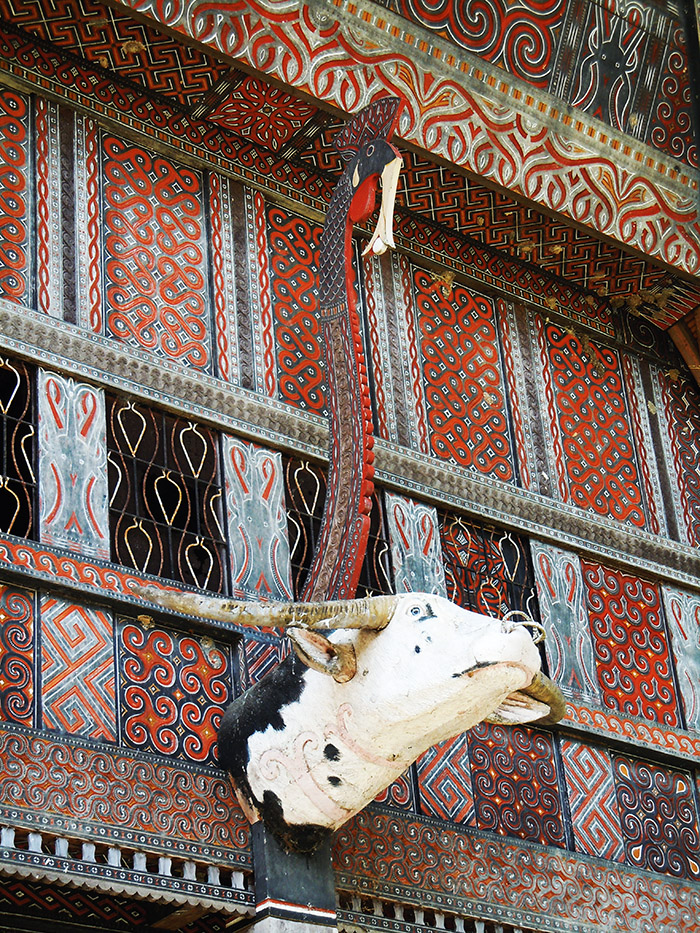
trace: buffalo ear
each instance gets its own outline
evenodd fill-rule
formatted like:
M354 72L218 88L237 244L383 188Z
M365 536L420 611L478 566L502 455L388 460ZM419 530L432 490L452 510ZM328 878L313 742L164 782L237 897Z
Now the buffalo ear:
M333 643L325 636L318 632L297 626L287 628L287 633L291 640L296 654L303 663L316 671L332 676L336 682L343 683L352 679L355 675L357 668L356 656L353 644Z

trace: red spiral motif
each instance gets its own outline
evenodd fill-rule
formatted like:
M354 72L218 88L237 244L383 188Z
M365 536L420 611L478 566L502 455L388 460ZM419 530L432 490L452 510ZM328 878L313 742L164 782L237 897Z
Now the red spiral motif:
M119 637L119 657L123 683L120 700L122 728L125 742L133 747L163 755L174 755L194 761L211 763L215 761L217 728L223 711L233 698L231 653L228 648L212 643L207 646L195 638L175 632L156 629L147 632L135 623L123 623Z
M2 586L0 590L0 609L2 620L0 628L0 714L5 721L17 722L29 727L34 726L34 609L32 595L29 591L13 589Z
M627 860L630 864L649 870L691 879L700 878L700 836L693 784L693 776L687 771L676 770L626 756L614 754L612 758L618 804Z
M562 808L559 792L552 737L549 733L515 726L511 729L483 722L467 732L477 822L480 829L515 836L542 844L565 847L565 841Z

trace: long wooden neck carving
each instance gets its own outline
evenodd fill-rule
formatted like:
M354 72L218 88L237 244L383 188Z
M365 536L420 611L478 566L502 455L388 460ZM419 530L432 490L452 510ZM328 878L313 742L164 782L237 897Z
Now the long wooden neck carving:
M326 500L320 534L302 600L351 598L355 593L367 545L374 470L371 402L359 318L355 303L352 261L352 223L366 218L373 210L377 184L382 180L383 196L377 228L367 249L379 254L392 245L391 220L401 157L388 141L396 129L401 103L400 98L388 97L375 102L354 116L337 136L335 144L348 163L333 193L320 242L319 294L321 334L326 364L329 422L329 469Z

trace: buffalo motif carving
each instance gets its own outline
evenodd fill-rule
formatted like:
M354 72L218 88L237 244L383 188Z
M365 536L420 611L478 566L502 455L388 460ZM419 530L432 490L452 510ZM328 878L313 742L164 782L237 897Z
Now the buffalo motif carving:
M464 609L437 595L418 593L323 603L297 604L254 604L141 588L136 593L183 613L248 625L284 628L296 651L275 670L230 705L221 722L218 745L220 764L229 772L239 800L251 822L261 820L291 850L312 851L328 832L340 827L402 773L424 750L485 720L501 723L554 722L563 716L564 700L557 687L541 672L539 651L529 630L532 624L492 618Z

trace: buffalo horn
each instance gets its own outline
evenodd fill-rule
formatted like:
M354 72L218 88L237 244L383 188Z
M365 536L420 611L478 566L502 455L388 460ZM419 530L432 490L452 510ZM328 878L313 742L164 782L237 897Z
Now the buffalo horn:
M303 603L263 602L246 602L188 592L179 592L163 590L153 586L132 585L131 589L134 594L150 602L184 615L261 628L266 627L285 628L292 626L323 630L344 629L360 629L379 630L385 627L391 619L397 600L395 596L379 596L341 601Z
M538 720L538 724L553 724L561 720L566 712L566 705L565 700L560 690L548 676L539 671L528 688L521 688L520 692L525 694L540 702L547 704L550 708L550 714L542 719Z

